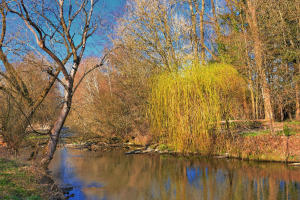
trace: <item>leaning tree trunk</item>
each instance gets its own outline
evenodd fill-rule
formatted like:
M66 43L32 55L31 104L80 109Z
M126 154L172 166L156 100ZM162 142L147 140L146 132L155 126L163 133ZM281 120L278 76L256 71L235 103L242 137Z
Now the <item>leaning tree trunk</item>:
M96 4L96 0L82 1L82 4L78 6L77 10L72 10L72 4L70 0L68 7L65 0L60 0L54 5L49 6L54 9L55 13L59 13L54 20L51 18L48 12L43 9L41 11L34 10L35 12L30 7L30 3L26 3L23 1L17 1L17 9L14 5L4 1L4 6L7 11L17 15L20 20L24 21L26 26L32 33L37 45L54 61L55 66L46 72L63 85L65 89L63 106L60 113L50 132L50 137L46 151L41 163L44 166L48 166L53 157L59 138L60 132L69 113L71 107L73 94L80 83L86 75L95 69L103 65L104 60L106 56L103 57L101 63L84 73L84 74L74 88L73 87L74 82L77 71L85 50L87 40L96 30L98 24L91 23L95 4ZM60 33L52 38L56 41L63 40L66 51L61 54L65 54L64 58L60 58L56 51L60 46L59 42L53 43L53 48L48 47L50 37L44 37L50 34L49 27L40 26L42 22L34 20L34 13L41 16L49 21L50 29L55 29ZM80 18L82 16L84 19L82 24L80 24L82 28L74 35L73 24L78 22L74 19ZM67 63L71 62L71 57L73 60L73 65L70 73L66 66ZM65 81L61 80L58 76L61 72ZM78 45L75 45L75 39L81 41ZM0 10L2 16L5 16L2 8ZM6 24L2 23L2 28ZM0 38L0 48L2 43ZM69 13L68 17L65 13ZM57 19L60 23L56 23ZM28 93L24 90L24 94Z
M72 85L71 87L69 83L69 90L65 90L64 102L62 108L58 117L54 124L54 125L50 131L50 138L48 143L47 146L46 152L41 162L41 165L45 168L47 168L54 155L59 139L60 135L60 132L69 113L71 107L72 99Z

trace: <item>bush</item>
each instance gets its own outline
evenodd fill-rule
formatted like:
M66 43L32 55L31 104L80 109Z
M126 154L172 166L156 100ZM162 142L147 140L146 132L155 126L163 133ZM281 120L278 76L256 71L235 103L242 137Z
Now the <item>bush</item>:
M23 113L22 112L16 103L12 99L12 97L7 96L9 97L1 96L4 97L1 102L1 99L0 101L1 105L0 118L0 134L3 138L4 142L7 143L8 147L13 150L14 150L17 154L20 147L24 140L25 135L26 135L25 131L29 123L28 122L24 117ZM24 105L21 106L25 107Z
M219 132L221 120L227 120L237 117L241 114L241 109L244 99L246 86L244 81L238 73L232 66L224 64L212 64L214 65L188 67L176 72L166 72L154 77L153 82L151 95L149 101L149 116L152 130L155 137L163 143L167 143L171 145L178 151L195 151L205 153L211 153L213 148L213 143Z
M71 113L68 119L67 123L74 131L81 133L81 139L84 140L91 138L98 137L109 140L115 137L125 141L130 139L139 135L143 136L148 134L148 125L146 117L146 103L149 92L148 85L147 71L142 68L137 68L137 66L128 66L126 65L116 71L105 72L95 71L85 78L85 79L79 87L74 96ZM91 58L82 63L88 68L93 61ZM84 72L78 71L79 74Z

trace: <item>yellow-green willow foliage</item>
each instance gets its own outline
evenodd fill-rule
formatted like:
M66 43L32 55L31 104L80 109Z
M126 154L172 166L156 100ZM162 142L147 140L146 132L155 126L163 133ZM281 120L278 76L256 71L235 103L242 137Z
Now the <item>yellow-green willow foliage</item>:
M160 140L160 142L170 144L175 150L184 152L195 151L203 153L212 153L214 140L219 135L222 120L227 120L235 115L236 108L241 106L245 98L245 90L246 86L243 80L238 73L232 66L224 64L212 64L214 65L189 67L177 72L166 72L159 75L154 78L149 103L149 116L151 123L151 127L155 137Z

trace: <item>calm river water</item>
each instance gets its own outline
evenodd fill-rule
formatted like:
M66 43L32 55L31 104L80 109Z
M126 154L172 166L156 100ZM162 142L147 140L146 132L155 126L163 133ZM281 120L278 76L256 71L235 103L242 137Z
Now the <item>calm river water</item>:
M183 200L234 200L250 200L263 199L270 200L283 199L300 200L300 167L290 167L283 164L275 163L262 163L241 161L232 159L216 159L199 158L189 159L167 155L125 155L124 152L92 152L73 149L59 149L56 154L50 168L57 182L60 184L73 186L73 190L70 191L71 199L86 200L156 200L170 200L174 199Z

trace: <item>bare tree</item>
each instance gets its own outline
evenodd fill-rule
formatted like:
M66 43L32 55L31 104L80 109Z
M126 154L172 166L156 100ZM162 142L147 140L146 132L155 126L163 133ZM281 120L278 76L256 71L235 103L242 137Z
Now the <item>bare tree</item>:
M258 25L257 21L257 17L255 4L256 3L249 0L247 3L249 13L247 13L248 18L248 22L249 22L252 35L254 42L254 51L256 64L258 68L259 73L261 77L262 85L262 92L264 101L265 115L265 119L270 120L272 125L274 118L274 116L271 104L271 100L270 91L267 81L266 73L264 68L263 67L263 48L262 43L260 37Z
M31 121L33 117L37 110L43 102L53 86L59 73L59 71L54 72L52 77L49 78L46 85L42 84L44 86L42 90L38 95L34 95L32 90L29 89L28 84L24 81L24 77L21 73L16 70L16 63L11 63L4 49L7 45L5 40L7 31L7 11L5 1L2 1L0 6L1 22L2 27L1 27L0 50L0 59L3 64L4 70L0 70L0 77L2 80L0 83L0 91L7 96L10 105L16 105L17 111L20 115L14 124L10 124L7 117L2 124L2 134L8 141L10 147L17 151L21 141L10 141L9 137L13 137L18 136L10 132L18 132L19 129L18 137L23 138L26 133L25 130L28 126L31 126ZM7 111L11 112L12 108Z
M26 3L22 0L15 0L6 4L8 11L17 15L25 24L32 33L39 48L55 62L56 68L48 71L48 73L57 79L62 85L64 89L64 99L60 113L50 132L50 139L48 143L46 153L41 163L46 168L52 159L58 142L61 130L71 108L73 95L81 81L79 81L75 86L74 81L78 69L86 48L88 38L95 33L98 24L93 19L94 8L97 1L91 0L84 0L72 2L63 0L49 1L33 1ZM94 66L93 69L103 65L104 57L100 63ZM55 72L61 72L63 79L56 76ZM82 75L82 79L87 75L88 72ZM71 70L66 66L71 65Z

